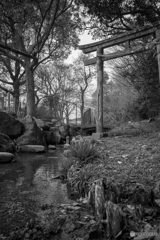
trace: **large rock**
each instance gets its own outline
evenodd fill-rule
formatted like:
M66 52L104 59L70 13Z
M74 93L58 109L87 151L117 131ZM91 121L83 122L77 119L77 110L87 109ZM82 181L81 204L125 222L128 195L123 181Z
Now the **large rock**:
M51 131L44 131L44 134L47 146L48 145L52 145L59 144L61 140L61 136L59 130L59 129L53 127L52 126Z
M38 127L42 128L44 131L48 131L50 129L49 125L48 125L41 119L34 118L35 121Z
M24 129L24 126L22 122L6 113L7 112L0 111L0 132L5 134L9 136L12 139L14 139L20 136L22 133Z
M24 134L17 139L17 141L16 141L18 146L23 145L41 145L46 146L46 144L43 131L39 128L34 120L30 121L29 121L26 119L24 123L25 125L25 130Z
M6 152L0 152L0 163L8 163L12 161L14 157L14 155L10 153Z
M0 133L0 152L13 152L15 151L15 147L14 142L9 138L10 137L4 134Z
M41 145L21 145L23 146L19 146L18 151L20 152L24 152L39 153L44 153L45 151L45 147Z
M66 125L61 125L59 128L60 133L63 141L67 139L65 138L70 135L68 135L68 130Z

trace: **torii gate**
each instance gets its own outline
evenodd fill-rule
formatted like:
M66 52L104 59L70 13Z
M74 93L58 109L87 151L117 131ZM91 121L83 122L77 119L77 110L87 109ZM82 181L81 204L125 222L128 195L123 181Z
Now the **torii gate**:
M160 22L159 22L157 23L156 23L152 26L146 27L136 30L131 31L124 34L121 34L115 37L89 44L85 45L81 45L80 44L79 49L83 51L85 54L97 51L97 56L94 58L85 61L85 66L91 65L93 64L97 64L97 106L96 127L96 132L98 133L102 133L103 131L103 62L106 61L117 58L141 52L147 50L145 47L131 48L130 46L130 42L134 40L148 35L152 35L155 37L160 39ZM124 43L125 43L125 50L123 51L119 51L109 54L103 54L103 49L108 48L112 46L118 45ZM160 43L157 43L157 51L159 78L159 84L160 82Z

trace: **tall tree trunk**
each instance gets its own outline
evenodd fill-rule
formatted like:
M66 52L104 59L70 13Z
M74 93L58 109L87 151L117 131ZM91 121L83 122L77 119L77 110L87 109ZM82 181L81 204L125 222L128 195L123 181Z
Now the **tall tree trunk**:
M35 117L36 115L35 97L34 88L34 72L31 68L30 66L30 62L28 59L25 64L26 79L27 95L27 116L30 117Z
M18 114L19 106L19 98L20 94L19 85L19 80L18 80L16 81L15 81L13 85L14 89L13 97L14 99L14 111L16 114L17 115Z
M81 125L84 125L84 93L82 90L81 95L81 105L80 109L81 115Z

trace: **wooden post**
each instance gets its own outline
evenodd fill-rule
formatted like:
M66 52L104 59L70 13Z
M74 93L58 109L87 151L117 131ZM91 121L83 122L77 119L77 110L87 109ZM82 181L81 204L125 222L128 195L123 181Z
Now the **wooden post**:
M158 64L159 78L159 85L160 83L160 29L159 27L156 31L156 38L159 38L158 42L159 41L157 44L157 56Z
M8 112L10 112L10 93L8 91Z
M0 110L4 110L4 97L0 97Z
M96 125L96 132L98 133L102 133L103 131L103 61L101 56L103 55L103 48L98 48L97 51L97 108Z

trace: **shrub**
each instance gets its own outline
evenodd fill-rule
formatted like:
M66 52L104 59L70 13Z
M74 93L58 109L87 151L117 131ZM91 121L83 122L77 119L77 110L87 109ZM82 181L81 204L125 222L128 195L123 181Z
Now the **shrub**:
M89 162L97 157L98 157L98 152L95 145L90 143L89 141L76 141L71 144L70 151L72 156L78 160L80 164L85 164Z

